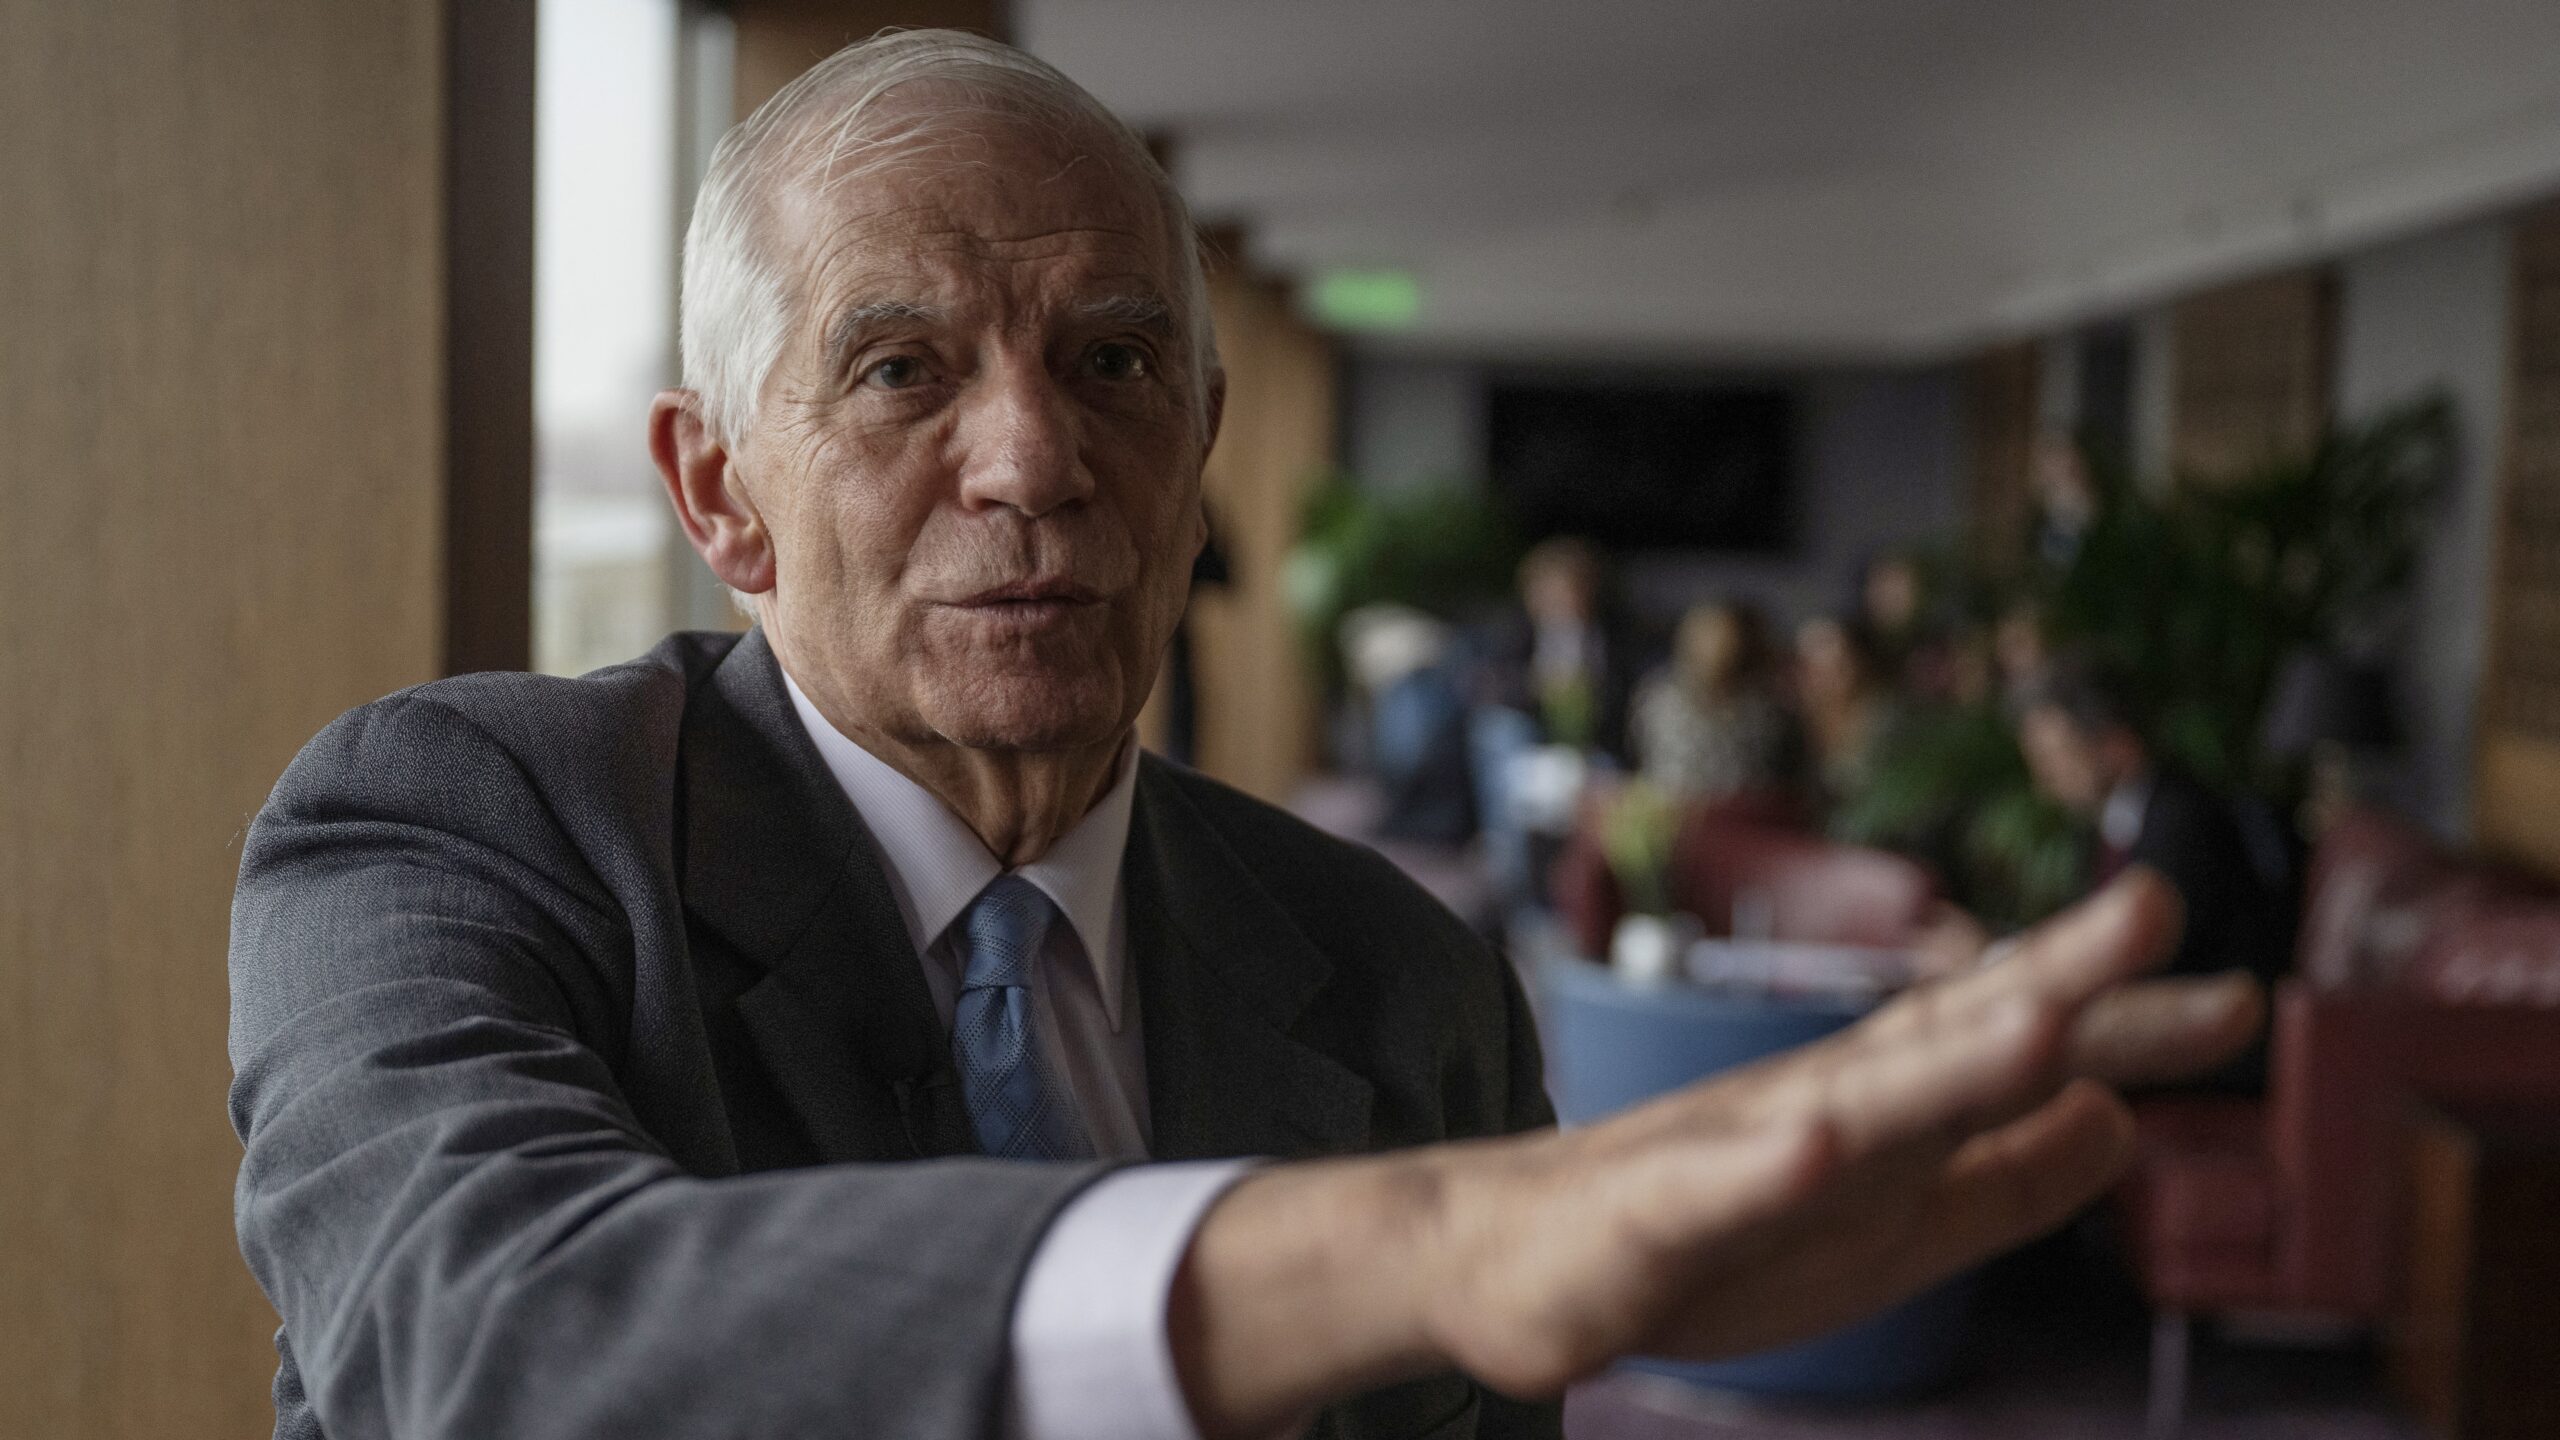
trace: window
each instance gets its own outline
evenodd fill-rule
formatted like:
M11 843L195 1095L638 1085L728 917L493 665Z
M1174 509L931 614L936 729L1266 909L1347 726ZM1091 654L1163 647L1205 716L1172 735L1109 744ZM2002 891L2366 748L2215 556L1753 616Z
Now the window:
M729 110L729 45L726 19L679 0L540 0L536 105L535 407L537 455L534 620L536 669L571 675L638 655L674 627L723 621L719 592L675 525L646 450L646 416L653 393L676 380L676 267L685 208Z

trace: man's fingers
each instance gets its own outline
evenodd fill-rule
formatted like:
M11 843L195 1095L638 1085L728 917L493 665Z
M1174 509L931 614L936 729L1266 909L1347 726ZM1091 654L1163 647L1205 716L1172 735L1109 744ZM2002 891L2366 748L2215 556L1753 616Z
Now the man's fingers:
M1885 1150L1932 1138L1952 1144L1974 1130L2006 1119L2043 1099L2059 1072L2069 1016L2058 1007L2029 996L2009 996L1972 1010L1963 1021L1910 1027L1891 1037L1809 1049L1769 1072L1751 1098L1751 1110L1762 1123L1786 1124L1815 1116L1832 1134L1841 1163L1853 1164Z
M2263 991L2248 975L2235 974L2199 979L2175 979L2138 983L2097 997L2082 1010L2071 1032L2065 1064L2066 1072L2120 1086L2171 1081L2201 1073L2239 1053L2259 1031L2266 1013Z
M2021 953L1984 974L1917 990L1864 1030L1857 1045L1903 1044L1944 1029L1975 1029L1991 1009L2026 995L2073 1015L2062 1075L2094 1078L2113 1085L2160 1083L2200 1074L2242 1050L2264 1023L2264 992L2245 976L2125 983L2157 963L2173 944L2182 919L2176 894L2153 873L2139 868L2021 940Z
M2058 1145L2066 1160L2096 1132L2073 1131L2062 1121L2091 1125L2107 1116L2086 1094L2056 1111L2055 1088L2071 1075L2118 1081L2164 1078L2203 1069L2243 1043L2258 1017L2255 993L2242 984L2135 986L2128 1000L2110 989L2158 962L2180 924L2177 898L2155 874L2138 870L2026 938L2020 955L1989 972L1915 992L1866 1023L1816 1045L1692 1087L1613 1122L1616 1143L1713 1147L1750 1134L1821 1135L1822 1162L1806 1173L1840 1175L1891 1155L1998 1154L2028 1143ZM1706 1189L1676 1166L1659 1173L1669 1187L1703 1195Z
M2175 890L2155 872L2137 865L2088 899L2022 935L2017 953L1966 983L2022 986L2070 1004L2154 968L2170 954L2183 923L2183 906Z
M1864 1317L2063 1222L2104 1189L2132 1155L2131 1119L2105 1088L2083 1081L2011 1123L1977 1136L1935 1162L1916 1155L1886 1156L1878 1165L1837 1171L1817 1202L1761 1227L1757 1245L1723 1250L1723 1266L1693 1279L1690 1295L1648 1342L1656 1352L1708 1360L1798 1340Z
M1987 1009L2021 996L2069 1008L2157 964L2167 953L2180 925L2180 904L2174 891L2149 870L2136 868L2094 896L2020 937L2014 955L1985 969L1943 982L1916 987L1847 1037L1855 1044L1900 1044L1908 1037L1948 1027L1972 1028Z
M1639 1253L1663 1257L1676 1301L1655 1339L1673 1353L1706 1356L1783 1341L1854 1318L2064 1222L2115 1178L2132 1154L2132 1119L2113 1093L2083 1075L2123 1081L2185 1073L2222 1057L2255 1027L2260 1002L2245 981L2124 986L2166 955L2181 922L2177 898L2157 876L2139 870L2023 939L2019 954L1989 970L1918 990L1865 1023L1823 1042L1689 1089L1624 1117L1605 1143L1652 1155L1631 1213L1644 1216Z
M1929 1238L1925 1249L1912 1256L1918 1272L1906 1278L1913 1289L2045 1233L2069 1219L2113 1183L2133 1157L2134 1121L2123 1103L2102 1085L2084 1080L2073 1083L2048 1103L2010 1124L1975 1137L1955 1152L1927 1204L1927 1217L1920 1232Z

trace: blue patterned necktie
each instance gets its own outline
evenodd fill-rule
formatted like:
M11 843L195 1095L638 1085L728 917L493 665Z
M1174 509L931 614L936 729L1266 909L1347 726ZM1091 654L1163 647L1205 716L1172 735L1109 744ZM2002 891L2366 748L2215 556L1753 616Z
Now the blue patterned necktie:
M1052 1072L1039 1041L1029 976L1056 911L1048 896L1020 876L1007 873L989 884L964 913L965 970L954 1013L952 1048L971 1121L984 1155L1040 1160L1084 1158L1092 1153L1065 1081Z

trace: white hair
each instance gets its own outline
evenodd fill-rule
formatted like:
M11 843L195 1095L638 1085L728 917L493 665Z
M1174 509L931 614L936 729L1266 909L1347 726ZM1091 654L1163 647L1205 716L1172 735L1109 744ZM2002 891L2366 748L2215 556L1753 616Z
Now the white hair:
M824 187L854 181L947 143L955 120L972 114L1034 120L1057 134L1099 135L1113 153L1099 157L1148 184L1164 216L1177 293L1167 298L1188 338L1195 420L1204 421L1214 340L1198 241L1181 195L1140 137L1089 93L1048 63L1001 43L953 29L887 31L841 50L792 81L724 136L712 156L686 236L679 296L683 382L701 396L705 423L715 439L732 444L751 428L762 388L787 341L797 296L767 244L779 186L807 176ZM921 80L957 89L960 104L899 113L879 103L894 89Z

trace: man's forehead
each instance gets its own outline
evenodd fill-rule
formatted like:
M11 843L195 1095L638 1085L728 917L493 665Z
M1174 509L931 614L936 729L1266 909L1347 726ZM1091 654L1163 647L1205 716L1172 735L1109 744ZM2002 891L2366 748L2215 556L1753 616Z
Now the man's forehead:
M845 224L815 237L802 278L806 298L829 310L851 305L912 305L933 310L999 294L1012 303L1041 303L1084 312L1112 306L1137 312L1168 305L1172 279L1162 241L1146 233L1105 226L999 229L918 215L908 224Z
M1099 138L1042 133L1015 122L914 137L901 151L854 170L811 165L783 183L775 200L785 252L806 265L812 277L840 281L854 271L879 272L881 278L946 276L967 265L1086 258L1106 265L1163 275L1170 227L1153 188L1112 159Z

